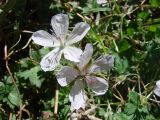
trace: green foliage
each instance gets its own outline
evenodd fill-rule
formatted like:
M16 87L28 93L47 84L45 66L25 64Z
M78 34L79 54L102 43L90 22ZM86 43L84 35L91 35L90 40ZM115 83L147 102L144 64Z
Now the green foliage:
M40 68L41 67L37 66L35 67L34 67L28 70L22 71L24 72L19 72L18 75L19 77L23 77L25 79L29 79L29 80L31 84L31 85L35 85L35 86L40 88L42 83L44 79L42 77L41 79L39 75L38 74L39 70L40 72Z
M115 68L118 73L121 74L125 73L128 67L128 62L126 58L122 59L120 57L118 54L115 54Z
M8 96L9 103L8 103L11 107L12 105L15 106L20 106L21 102L20 99L21 101L21 99L15 87L12 89L11 90Z
M104 120L160 120L160 107L159 103L160 98L153 93L155 82L160 79L160 9L160 0L138 1L140 0L129 0L125 1L107 0L107 3L101 5L97 4L96 0L82 0L76 1L62 0L56 1L22 0L1 0L0 5L0 64L0 120L5 120L9 119L16 120L21 116L21 119L25 120L29 119L33 120L46 119L46 115L50 119L55 119L54 111L55 93L57 86L56 73L63 65L71 65L71 63L63 59L62 59L61 63L55 71L47 72L42 71L39 64L44 55L53 49L51 48L42 48L29 40L33 32L41 29L51 32L50 20L53 15L60 13L68 13L70 20L70 27L73 27L77 22L84 21L90 24L91 29L82 41L76 45L84 49L85 43L92 43L94 48L93 60L94 59L103 54L110 54L114 55L115 62L112 70L107 73L97 74L109 80L109 90L104 96L93 96L86 87L87 101L87 106L84 112L91 108L91 104L97 107L97 108L92 115ZM69 94L72 86L69 86L62 88L59 85L58 114L59 120L67 120L71 113L70 109ZM8 66L11 72L15 82L14 84L11 76L6 68L4 57L4 46L7 44L9 57ZM22 110L22 114L20 115L21 110Z

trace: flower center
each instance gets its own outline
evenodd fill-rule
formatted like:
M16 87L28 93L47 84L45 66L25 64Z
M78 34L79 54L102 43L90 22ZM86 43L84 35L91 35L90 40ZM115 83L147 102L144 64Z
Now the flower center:
M57 38L60 42L60 49L63 49L65 45L64 40L61 38L59 37Z

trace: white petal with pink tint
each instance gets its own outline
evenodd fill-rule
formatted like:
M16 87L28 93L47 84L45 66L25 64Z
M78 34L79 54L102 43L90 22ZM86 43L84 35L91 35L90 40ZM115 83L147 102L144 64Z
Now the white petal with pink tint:
M51 24L53 29L56 36L63 40L67 34L68 32L69 22L68 15L64 14L56 14L58 15L54 15L51 20Z
M75 79L78 75L78 74L77 70L73 68L68 66L64 66L62 69L62 71L61 69L57 76L58 83L62 86L66 86L67 85Z
M77 23L74 28L73 30L69 35L66 41L66 44L69 45L73 44L74 43L78 42L83 39L85 35L86 35L90 28L89 24L88 24L84 22L79 22L81 23Z
M113 66L114 64L114 57L111 55L104 55L102 56L101 56L97 59L96 59L95 63L91 66L90 71L90 73L95 72L102 72L110 70Z
M79 62L81 54L82 54L82 50L78 48L70 46L66 46L68 47L65 47L63 51L64 55L65 58L71 61L78 62Z
M40 30L35 32L31 35L33 36L31 37L34 42L39 45L46 47L53 47L60 46L60 42L58 41L56 37L43 30Z
M88 64L92 56L93 52L93 46L91 44L87 44L85 47L85 49L81 57L80 56L80 61L78 65L78 66L80 69L81 70Z
M85 96L83 88L83 84L81 80L76 80L74 85L72 87L69 97L71 104L71 109L70 107L71 111L81 109L79 108L84 108L85 106Z
M88 85L93 91L96 95L101 95L105 94L108 89L108 82L104 79L99 77L93 76L86 76L86 81Z
M43 57L40 63L41 67L44 71L51 71L55 69L55 68L59 63L62 53L59 49L60 48L56 48Z

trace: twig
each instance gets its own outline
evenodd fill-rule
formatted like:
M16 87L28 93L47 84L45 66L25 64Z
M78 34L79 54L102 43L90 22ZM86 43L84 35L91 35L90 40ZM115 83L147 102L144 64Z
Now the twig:
M54 108L54 115L56 120L58 120L58 114L57 116L58 109L58 105L59 93L58 84L56 83L55 97Z
M30 37L28 41L25 45L26 46L24 46L20 49L15 51L15 52L19 52L19 51L24 49L28 46L32 39Z
M17 86L11 71L8 65L8 58L9 60L7 49L7 45L5 45L4 50L4 55L5 55L4 59L6 64L6 68L12 81L12 82L14 85L17 91L19 99L20 97L20 92ZM20 113L19 117L21 120L21 113L22 115L21 110L22 103L20 98L20 106L19 111Z
M11 50L20 42L21 38L21 33L18 40L10 49Z
M12 120L12 113L9 114L9 119L7 120Z
M29 33L33 34L34 32L26 30L21 31L25 33Z
M160 102L160 101L155 100L151 98L148 99L159 104Z

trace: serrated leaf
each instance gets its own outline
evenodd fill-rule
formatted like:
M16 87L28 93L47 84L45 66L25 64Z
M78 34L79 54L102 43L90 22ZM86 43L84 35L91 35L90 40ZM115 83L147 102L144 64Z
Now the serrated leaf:
M121 74L125 73L128 67L128 63L127 59L121 59L118 54L115 54L115 68L118 73Z
M126 103L126 107L125 107L124 111L127 115L131 115L135 113L137 108L137 106L131 103Z
M130 92L129 95L129 102L130 102L137 106L139 104L140 100L140 96L135 92Z
M39 66L35 66L37 67L34 67L29 70L24 71L19 73L18 75L21 77L26 78L24 79L29 79L29 80L31 84L36 86L37 87L41 87L41 85L43 81L43 79L38 76L38 72L40 71L40 67Z

